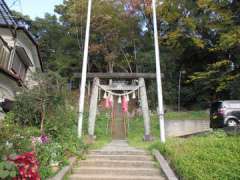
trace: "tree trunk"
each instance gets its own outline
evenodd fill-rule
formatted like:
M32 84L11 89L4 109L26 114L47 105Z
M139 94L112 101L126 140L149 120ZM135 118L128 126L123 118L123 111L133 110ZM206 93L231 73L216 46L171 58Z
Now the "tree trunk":
M113 63L111 62L109 62L109 73L113 73ZM112 85L112 79L109 80L109 85Z
M42 136L44 133L44 128L45 114L45 108L44 101L40 102L42 103L41 106L41 124L40 129Z

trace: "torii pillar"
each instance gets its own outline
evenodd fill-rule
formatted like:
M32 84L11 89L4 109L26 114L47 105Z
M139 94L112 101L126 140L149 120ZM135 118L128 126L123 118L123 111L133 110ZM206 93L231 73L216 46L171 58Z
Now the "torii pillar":
M144 140L146 141L150 141L152 140L151 136L151 132L150 128L151 126L149 110L147 95L145 83L144 78L139 78L140 93L141 103L142 110L144 121Z
M92 141L95 139L95 134L94 136L95 130L95 125L97 110L98 94L98 85L100 81L99 78L95 77L93 81L92 91L90 100L89 113L88 126L88 130L89 140Z

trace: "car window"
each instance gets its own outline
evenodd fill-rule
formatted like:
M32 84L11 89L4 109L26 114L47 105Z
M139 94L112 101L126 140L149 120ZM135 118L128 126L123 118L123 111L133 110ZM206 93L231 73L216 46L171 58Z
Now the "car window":
M236 109L240 109L240 103L230 103L226 106L229 108Z
M222 107L222 102L216 102L212 104L211 109L212 112L216 111L220 108Z

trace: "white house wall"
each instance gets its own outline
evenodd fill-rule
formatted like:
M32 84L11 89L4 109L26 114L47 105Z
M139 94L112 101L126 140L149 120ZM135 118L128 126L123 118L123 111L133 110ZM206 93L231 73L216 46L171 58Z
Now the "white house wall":
M7 42L9 47L13 47L14 45L14 41L11 31L7 28L2 28L1 26L0 30L0 34L5 41Z
M41 68L40 61L38 54L37 49L35 45L29 38L23 30L18 30L18 34L17 38L18 40L18 44L25 49L32 62L32 64L33 64L35 68L39 68L39 69Z
M18 37L18 42L21 46L25 48L26 51L30 58L33 65L32 67L29 67L29 69L26 74L26 76L25 83L27 87L31 89L34 86L38 84L36 83L38 82L34 81L34 77L33 77L37 70L41 68L40 61L38 54L37 48L36 47L26 34L21 30L19 30Z
M16 94L20 89L16 81L7 76L7 75L0 73L0 98L8 99L10 100L14 100L14 98Z
M41 68L40 62L40 58L39 60L37 49L35 45L29 38L23 30L17 30L17 45L22 47L24 48L32 63L35 68ZM0 30L0 34L5 41L7 42L10 47L14 47L14 39L13 39L11 31L7 28L2 28L1 26Z
M33 74L38 70L36 69L41 69L40 60L39 58L37 49L34 43L30 40L28 36L24 31L20 29L21 30L17 30L17 45L24 48L27 54L33 65L31 68L30 66L27 72L26 71L26 76L24 84L29 88L31 88L35 85L37 84L33 79ZM0 28L0 36L8 43L9 47L14 47L14 40L12 36L12 34L10 30L6 28Z
M0 99L5 99L14 100L15 96L18 91L20 91L20 89L16 81L8 77L7 75L0 73ZM1 120L5 117L3 116L5 115L1 107L0 108L0 122L1 124Z

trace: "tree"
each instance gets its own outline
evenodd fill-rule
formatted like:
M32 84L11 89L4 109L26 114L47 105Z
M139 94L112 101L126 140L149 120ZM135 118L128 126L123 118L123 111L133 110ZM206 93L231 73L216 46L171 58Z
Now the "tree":
M76 42L74 35L70 31L68 27L61 24L58 19L55 15L46 14L44 18L36 18L32 23L31 29L35 36L37 37L40 48L42 58L44 63L44 67L45 71L49 71L47 70L58 72L62 76L68 78L66 79L71 79L73 76L73 69L77 68L78 71L80 68L80 64L79 60L81 57L81 53L78 47L77 40Z
M128 15L124 8L124 4L120 1L94 1L93 6L91 24L90 49L89 53L90 60L89 67L89 71L98 72L103 72L115 70L116 71L132 71L133 51L132 49L134 45L133 41L140 30L136 17ZM81 47L83 46L83 36L85 28L86 6L86 1L75 1L71 0L69 1L65 1L63 5L57 6L56 10L61 16L61 20L63 24L67 24L72 29L72 33L75 33Z
M13 119L23 125L39 126L43 135L44 133L44 125L46 120L46 116L52 113L54 113L58 106L65 105L65 96L66 98L65 89L65 81L58 74L52 72L41 74L39 73L33 77L37 84L31 89L27 89L22 92L16 96L16 101L15 99L13 113L15 117Z
M159 27L161 58L161 64L164 75L163 84L164 101L169 105L175 106L177 99L177 86L180 71L185 70L186 74L183 78L182 96L186 97L182 101L184 106L188 107L197 106L206 107L207 103L219 98L231 98L238 97L236 89L239 81L239 60L240 56L239 41L240 32L239 21L240 2L236 0L216 0L212 1L206 0L166 0L160 1L157 5L157 11ZM94 1L93 5L92 14L89 58L88 71L93 72L106 72L110 71L123 72L155 72L153 38L152 13L151 0L104 0L100 1ZM73 73L81 71L81 64L85 32L87 0L78 1L74 0L66 0L62 5L56 6L55 11L61 16L59 21L56 16L46 15L45 18L38 18L32 22L32 29L39 40L45 66L49 69L57 72L68 79L73 78ZM154 83L149 81L147 84L150 88L149 95L153 107L155 99L151 94L156 94Z

